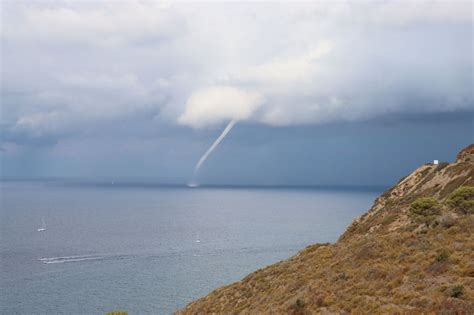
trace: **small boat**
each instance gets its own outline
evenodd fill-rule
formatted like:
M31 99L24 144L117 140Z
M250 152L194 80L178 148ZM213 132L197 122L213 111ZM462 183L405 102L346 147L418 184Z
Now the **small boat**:
M46 226L45 221L43 216L42 218L42 224L41 228L38 228L37 231L40 232L46 231Z
M201 242L199 238L199 234L197 234L195 242L198 243L200 243Z

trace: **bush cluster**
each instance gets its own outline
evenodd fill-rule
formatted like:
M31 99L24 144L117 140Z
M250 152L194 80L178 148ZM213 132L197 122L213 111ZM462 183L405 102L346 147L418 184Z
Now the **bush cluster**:
M447 205L455 209L460 211L465 214L474 213L474 186L462 186L457 189L449 195L446 201Z
M456 285L458 286L453 287L451 291L451 297L457 298L461 298L464 294L464 286L460 285Z
M412 202L410 209L410 215L413 220L417 222L422 223L431 224L435 219L438 214L440 214L441 205L439 204L437 200L431 197L421 197Z
M423 197L415 200L411 205L410 209L412 214L417 215L423 216L427 216L439 214L440 210L440 206L437 200L431 197Z

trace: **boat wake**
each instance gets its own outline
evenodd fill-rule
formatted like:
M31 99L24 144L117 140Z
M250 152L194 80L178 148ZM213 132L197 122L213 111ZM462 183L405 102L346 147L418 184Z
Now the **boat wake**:
M86 261L103 260L107 259L121 257L119 256L98 255L78 255L76 256L66 256L58 257L42 258L38 258L38 260L45 264L51 264L66 263L77 262Z
M168 253L126 254L101 254L79 255L48 257L37 258L38 261L44 264L52 264L75 263L79 263L81 262L88 263L104 261L104 262L109 261L123 260L134 259L158 259L167 257L184 256L202 257L203 256L219 256L226 255L225 251L215 251L205 252L199 251L201 252L172 252ZM251 249L244 248L240 250L246 252ZM200 242L198 237L196 242ZM236 251L232 250L234 252Z

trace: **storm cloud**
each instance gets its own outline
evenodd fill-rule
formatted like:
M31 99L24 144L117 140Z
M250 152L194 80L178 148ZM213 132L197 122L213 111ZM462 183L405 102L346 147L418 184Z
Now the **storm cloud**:
M9 152L27 149L33 145L63 142L75 137L96 137L107 130L116 135L126 129L126 137L139 138L173 134L180 138L183 128L193 128L206 134L211 129L214 137L231 119L254 125L280 128L345 123L359 123L389 116L398 117L464 113L471 115L474 110L473 83L473 33L472 2L468 1L401 1L282 3L178 3L145 1L101 2L97 1L2 1L1 60L2 66L1 99L1 117L2 147Z
M470 2L392 2L288 4L168 4L138 1L106 3L94 2L7 2L3 4L2 59L3 66L2 91L4 128L35 133L49 133L79 126L83 122L120 119L134 112L154 109L169 121L201 126L242 118L272 125L290 125L345 120L362 120L386 113L411 112L446 112L473 108L472 19Z

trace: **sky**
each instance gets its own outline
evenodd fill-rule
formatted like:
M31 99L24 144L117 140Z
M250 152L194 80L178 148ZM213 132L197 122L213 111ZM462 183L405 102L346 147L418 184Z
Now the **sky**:
M293 3L287 2L239 2L73 1L6 1L1 2L1 72L0 153L2 177L64 177L125 180L148 180L163 183L185 183L192 179L196 163L231 121L236 123L194 176L199 183L251 185L390 185L421 164L437 159L451 162L462 147L474 142L473 51L473 3L469 1L334 1Z

